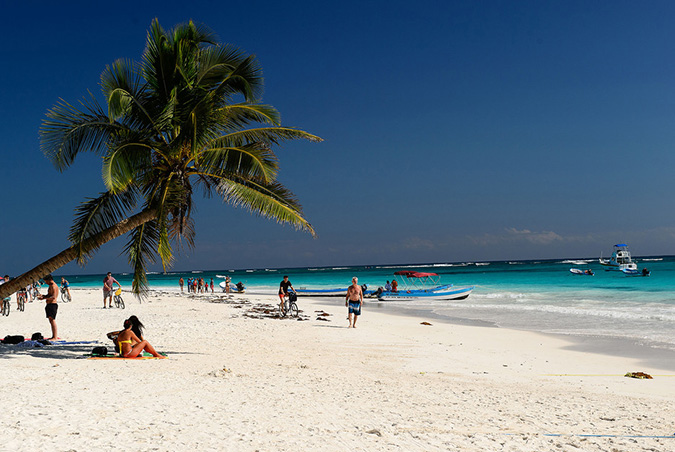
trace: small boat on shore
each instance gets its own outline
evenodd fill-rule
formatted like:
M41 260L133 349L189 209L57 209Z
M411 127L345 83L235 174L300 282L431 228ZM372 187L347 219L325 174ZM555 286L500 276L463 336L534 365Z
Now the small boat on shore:
M346 296L348 288L343 288L321 289L314 289L300 288L296 289L296 294L299 296L318 296L322 297L339 296Z
M378 301L399 301L419 299L452 300L459 300L467 298L475 287L473 286L456 288L452 284L444 285L440 285L440 278L438 274L434 273L424 273L412 271L397 271L394 276L399 276L403 287L399 290L383 291L377 295Z
M583 269L574 268L570 268L570 272L575 275L594 276L594 272L590 269L582 270Z
M615 244L612 255L609 260L600 258L599 262L606 271L614 271L633 270L637 271L637 263L632 260L631 254L626 244Z

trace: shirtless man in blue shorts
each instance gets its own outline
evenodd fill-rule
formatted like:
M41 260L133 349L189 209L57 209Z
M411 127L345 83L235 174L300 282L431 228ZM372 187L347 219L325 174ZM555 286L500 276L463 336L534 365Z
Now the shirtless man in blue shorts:
M345 306L348 307L348 312L349 328L355 328L356 320L361 313L361 309L363 301L363 292L361 287L358 283L358 277L352 277L352 285L348 288Z

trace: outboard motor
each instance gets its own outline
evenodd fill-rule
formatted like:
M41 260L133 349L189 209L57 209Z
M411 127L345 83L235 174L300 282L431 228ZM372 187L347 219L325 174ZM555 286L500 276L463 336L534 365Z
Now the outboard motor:
M236 285L237 291L241 293L242 292L243 292L245 287L243 283L242 282L238 282Z

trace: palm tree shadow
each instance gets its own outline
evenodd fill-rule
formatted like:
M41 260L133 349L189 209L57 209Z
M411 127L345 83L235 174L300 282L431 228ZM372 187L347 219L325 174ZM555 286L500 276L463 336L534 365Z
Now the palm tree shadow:
M60 359L81 359L90 356L93 347L104 345L99 343L91 344L62 344L64 345L55 344L42 347L21 347L14 345L4 345L0 346L0 359L10 359L25 356L31 356L37 358Z

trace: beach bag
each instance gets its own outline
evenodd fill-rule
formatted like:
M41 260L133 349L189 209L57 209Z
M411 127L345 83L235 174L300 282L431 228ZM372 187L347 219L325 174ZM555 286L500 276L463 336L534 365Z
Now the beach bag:
M35 332L37 333L33 333L31 337L31 340L35 341L39 341L44 339L43 335L39 332Z
M3 343L6 344L11 345L15 345L24 342L25 340L24 336L16 335L9 335L4 337Z
M97 346L99 347L94 347L91 353L94 356L107 356L108 354L107 347L103 346Z

